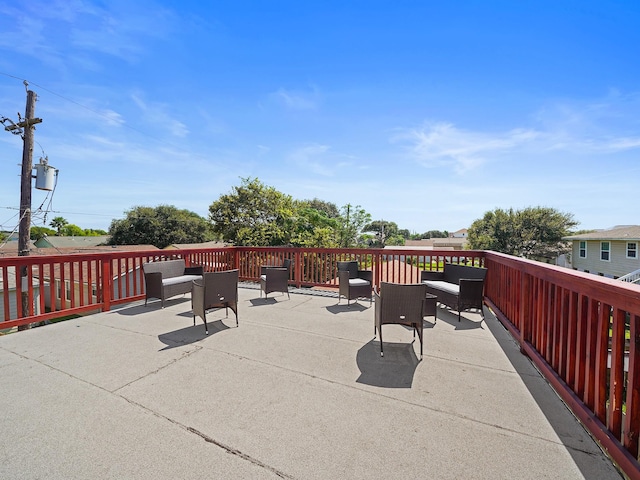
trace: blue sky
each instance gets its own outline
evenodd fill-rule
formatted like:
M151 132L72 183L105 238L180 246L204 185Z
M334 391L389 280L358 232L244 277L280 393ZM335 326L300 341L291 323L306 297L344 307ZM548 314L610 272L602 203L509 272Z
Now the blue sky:
M60 173L53 197L34 189L32 207L50 211L34 213L34 226L60 215L83 228L106 228L134 206L169 204L207 216L210 204L249 176L298 199L317 198L341 205L360 205L376 219L384 219L415 232L464 229L493 208L551 207L572 214L584 230L638 222L640 155L640 2L634 1L339 1L255 1L215 2L34 0L22 3L2 2L0 15L0 115L17 121L17 112L24 114L26 96L23 78L37 94L36 115L44 120L35 131L34 164L44 152ZM17 226L22 146L21 138L0 130L0 228L10 230Z

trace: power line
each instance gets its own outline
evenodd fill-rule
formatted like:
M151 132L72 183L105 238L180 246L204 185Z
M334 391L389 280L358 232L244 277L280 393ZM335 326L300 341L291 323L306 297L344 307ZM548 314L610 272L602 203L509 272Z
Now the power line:
M113 122L113 118L101 112L80 103L63 95L57 93L41 85L13 75L2 72L0 72L1 75L26 82L62 99L78 106L97 115L107 119ZM124 122L120 124L123 127L152 139L157 142L174 148L182 148L177 145L170 143L163 139L151 135ZM204 156L198 155L204 158Z

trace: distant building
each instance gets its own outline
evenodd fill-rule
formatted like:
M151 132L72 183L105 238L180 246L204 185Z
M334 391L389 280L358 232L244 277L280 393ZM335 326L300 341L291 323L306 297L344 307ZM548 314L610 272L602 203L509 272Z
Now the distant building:
M466 247L467 243L466 237L449 237L447 238L436 238L416 240L406 240L404 247L408 249L411 248L437 250L445 250L449 249L454 250L462 250ZM388 248L394 248L393 246Z
M465 227L465 229L461 229L455 232L449 234L450 238L464 238L466 239L468 235L468 231Z
M571 264L574 269L611 278L618 278L640 269L640 225L632 225L630 226L618 226L610 229L572 236L563 237L563 240L572 242Z
M73 263L52 260L51 264L41 270L33 268L33 277L39 279L34 284L34 311L40 312L40 295L44 295L44 305L46 309L50 309L55 305L56 309L68 308L72 297L77 299L82 298L85 305L96 303L101 286L95 282L99 277L100 262L96 260ZM112 299L118 299L125 284L133 285L136 292L142 292L144 288L143 281L143 276L140 270L141 265L131 260L112 261L111 270L113 290ZM104 245L95 247L83 246L44 248L30 248L30 256L57 255L63 255L67 256L80 253L102 253L116 251L154 251L161 252L157 247L150 245L129 245L109 246ZM0 285L0 320L4 320L4 290L8 292L10 318L16 313L15 282L15 272L8 271L8 285ZM12 243L0 248L0 256L17 256L17 247ZM74 272L69 271L73 264ZM60 270L64 265L64 273ZM40 285L44 289L40 293Z

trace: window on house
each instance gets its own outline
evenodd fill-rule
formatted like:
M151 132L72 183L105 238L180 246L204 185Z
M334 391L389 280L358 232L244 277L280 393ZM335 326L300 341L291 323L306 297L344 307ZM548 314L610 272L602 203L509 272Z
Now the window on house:
M637 242L628 242L627 245L626 253L627 258L631 258L634 259L638 258L637 247Z
M606 241L602 241L604 242L601 242L601 260L606 261L610 261L610 242Z
M587 256L587 245L586 241L580 241L579 244L579 257L582 258L586 258Z

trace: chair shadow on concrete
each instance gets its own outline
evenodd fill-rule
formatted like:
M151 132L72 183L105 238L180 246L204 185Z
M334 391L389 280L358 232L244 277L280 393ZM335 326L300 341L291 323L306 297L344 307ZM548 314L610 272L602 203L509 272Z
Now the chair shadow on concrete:
M169 332L158 335L158 339L167 346L159 350L163 351L199 342L216 334L232 328L225 324L222 318L209 323L209 335L206 335L201 325L193 325ZM235 323L235 319L230 317L225 319L230 321L230 323ZM190 313L187 318L192 319ZM236 328L234 324L233 328Z
M250 299L251 306L255 307L260 306L271 305L279 303L275 298L271 297L262 297L260 298Z
M122 308L113 309L113 312L124 316L136 316L151 312L155 310L162 310L160 301L151 301L146 305L142 304L131 306L126 306ZM165 300L165 308L175 305L179 305L187 302L189 315L191 311L191 298L187 296L181 297Z
M463 312L458 321L458 312L440 304L437 304L437 321L443 321L453 326L455 330L465 330L484 329L483 325L484 321L478 314L478 319L469 318L464 314L475 313L473 312Z
M354 302L349 305L345 304L339 304L332 305L325 307L328 312L334 314L354 312L355 313L365 311L372 307L366 307L357 302Z
M356 358L357 365L360 371L360 375L356 381L357 383L386 388L411 388L416 368L420 362L414 350L414 343L394 343L384 342L385 357L380 357L380 345L378 340L373 339L358 350Z

